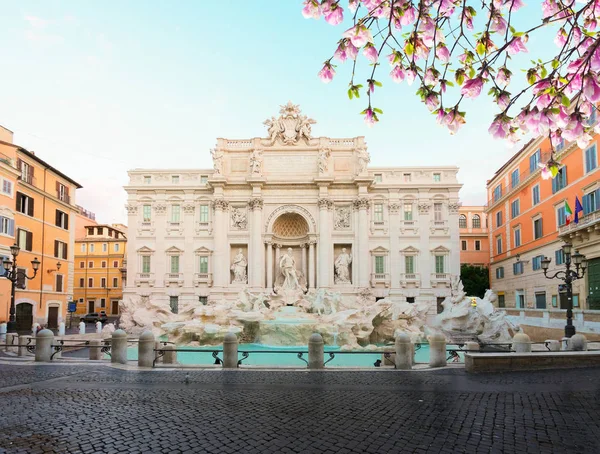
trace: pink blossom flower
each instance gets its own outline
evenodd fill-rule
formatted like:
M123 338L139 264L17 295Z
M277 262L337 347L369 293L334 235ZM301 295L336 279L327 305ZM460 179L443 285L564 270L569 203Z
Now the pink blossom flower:
M372 127L378 120L372 109L369 107L365 112L364 122L368 127Z
M509 133L510 129L509 123L505 117L499 114L494 120L488 130L492 137L496 139L502 139L506 138Z
M354 12L357 10L359 2L359 0L349 0L349 2L348 7L350 11Z
M589 75L584 76L583 89L583 94L587 100L593 103L597 103L600 99L600 87L597 80L595 76L591 74L587 74Z
M411 3L409 8L405 9L403 12L402 16L400 16L400 23L403 27L404 26L410 25L414 23L416 19L416 12L417 12L415 8Z
M546 108L551 104L552 100L551 96L550 95L546 93L539 96L536 102L536 107L537 105L538 109L542 110Z
M444 122L447 127L452 135L456 133L465 122L463 115L462 115L455 110L451 110L444 118Z
M404 79L405 78L405 74L402 65L398 65L394 67L390 73L390 75L393 81L397 83L401 83Z
M304 7L302 10L302 14L305 18L309 19L310 18L319 19L321 13L321 9L317 0L304 0Z
M425 85L428 85L433 86L437 84L438 80L439 72L436 70L432 68L428 68L425 73L424 77L424 81Z
M562 143L563 139L562 139L560 130L556 130L558 131L552 131L550 135L551 143L553 147L557 147L558 146Z
M592 55L589 61L590 61L590 66L593 71L600 71L600 50L596 49Z
M412 69L407 69L405 72L405 74L408 85L412 85L412 84L416 77L416 71Z
M547 165L543 165L541 169L541 175L542 179L547 180L552 178L552 172L548 166Z
M348 56L347 56L345 40L342 40L339 44L333 56L335 58L341 62L345 62L347 60Z
M437 108L439 104L439 100L437 94L433 93L435 92L430 92L430 94L426 97L425 102L426 105L428 109L432 112Z
M580 39L581 41L582 34L581 29L578 27L574 27L572 30L572 35L574 44L575 43L579 43Z
M558 12L559 8L555 0L545 0L542 4L542 6L543 18L547 18L552 16Z
M436 120L438 124L445 124L445 120L446 112L443 110L445 109L438 109L437 111Z
M553 120L556 127L560 128L564 128L568 125L570 121L570 117L563 106L559 106L559 111L558 113L553 115Z
M510 97L509 97L507 92L502 92L501 94L496 101L499 107L504 110L507 108L510 102Z
M340 24L343 20L343 9L338 3L334 3L331 7L329 7L323 11L324 15L325 21L332 25L336 25Z
M507 26L507 22L504 18L501 13L496 10L495 14L493 15L492 20L490 26L490 30L497 33L502 34L506 33Z
M514 55L520 52L522 52L527 53L528 51L523 42L520 36L512 40L507 49L507 53L510 55Z
M568 35L565 29L561 27L558 31L554 39L554 43L559 47L563 47L567 41Z
M524 3L520 0L507 0L506 3L507 4L509 5L510 11L514 12L524 6Z
M496 77L496 81L500 84L504 85L508 85L510 83L511 73L506 67L502 67L498 69L498 72Z
M378 59L378 54L376 48L371 43L367 43L363 50L363 55L372 63L376 63Z
M323 83L328 83L332 81L335 74L335 71L332 66L329 62L325 62L323 68L319 71L318 75Z
M476 78L470 79L465 82L461 89L461 94L468 98L477 98L481 93L483 86L483 82L481 78L477 77Z
M352 44L358 48L363 47L365 44L373 42L373 38L371 32L363 25L358 25L345 31L342 36L350 39Z
M450 57L450 54L448 48L443 44L439 44L436 49L436 55L439 60L445 63L449 61Z

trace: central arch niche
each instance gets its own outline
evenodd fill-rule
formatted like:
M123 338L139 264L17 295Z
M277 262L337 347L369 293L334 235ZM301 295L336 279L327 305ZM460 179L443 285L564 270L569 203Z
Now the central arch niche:
M305 218L297 213L284 213L275 220L272 230L274 235L278 238L289 240L300 239L305 238L309 232L309 227Z

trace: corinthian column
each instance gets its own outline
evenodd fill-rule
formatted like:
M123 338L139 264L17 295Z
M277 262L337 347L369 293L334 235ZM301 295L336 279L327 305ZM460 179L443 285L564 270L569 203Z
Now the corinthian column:
M215 287L225 287L228 283L228 274L229 266L227 258L227 212L229 204L228 200L222 199L215 199L213 203L215 220L214 239L214 247L213 262L214 260L213 275L214 283Z
M317 287L322 288L330 287L330 269L333 265L330 261L330 251L332 248L331 233L331 229L329 217L329 212L332 208L333 204L331 200L323 198L319 200L319 235L318 252L319 256L318 265L318 272Z
M267 244L267 272L266 270L267 276L267 289L272 291L273 287L273 256L272 243L273 242L269 241L265 244Z
M264 264L264 244L262 241L262 214L263 200L259 198L255 198L250 201L250 206L252 210L252 221L251 244L249 253L251 266L249 270L250 284L252 287L259 288L264 288L264 281L263 272L265 267Z
M390 246L390 251L389 270L391 283L390 288L400 288L400 273L398 257L399 251L399 246L398 227L400 224L400 203L396 202L389 203L389 218Z
M369 241L368 210L370 203L368 199L364 197L362 197L355 200L355 208L359 210L358 223L359 244L358 251L358 261L355 257L354 263L358 262L359 267L358 286L361 287L369 287L370 274Z
M309 289L315 289L315 255L314 248L315 242L311 240L309 243L308 272L308 283Z

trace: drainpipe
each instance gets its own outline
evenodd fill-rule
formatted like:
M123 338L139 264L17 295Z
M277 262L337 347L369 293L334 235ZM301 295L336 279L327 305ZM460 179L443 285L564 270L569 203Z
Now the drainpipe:
M44 249L45 243L44 244L45 234L45 219L46 189L46 176L47 168L44 169L43 188L43 202L42 225L42 251L41 255L40 276L40 295L39 306L42 310L43 302L43 287L44 267L45 253ZM48 323L48 320L45 321Z

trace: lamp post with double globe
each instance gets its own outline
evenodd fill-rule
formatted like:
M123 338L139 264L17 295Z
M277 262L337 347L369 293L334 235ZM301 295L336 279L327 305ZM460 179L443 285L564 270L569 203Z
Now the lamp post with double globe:
M26 272L17 268L17 257L20 251L20 247L16 244L10 247L13 258L12 262L9 257L3 260L3 264L5 272L0 277L3 277L11 281L11 297L9 319L7 326L7 333L17 333L15 298L15 293L16 285L19 279L33 279L36 277L40 264L36 256L31 262L34 272L33 276L27 276Z
M564 258L565 270L558 271L548 276L548 269L551 262L551 258L545 257L541 260L541 264L545 277L549 279L559 278L565 283L567 292L567 305L565 333L565 337L571 338L576 332L575 328L572 321L573 313L573 305L572 282L578 279L582 279L585 275L585 271L587 264L585 256L576 251L572 255L572 245L566 242L562 247ZM570 268L574 263L575 269Z

